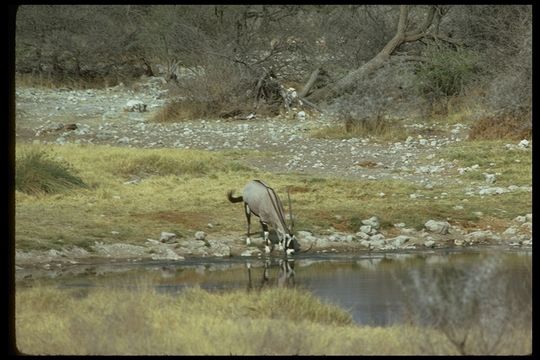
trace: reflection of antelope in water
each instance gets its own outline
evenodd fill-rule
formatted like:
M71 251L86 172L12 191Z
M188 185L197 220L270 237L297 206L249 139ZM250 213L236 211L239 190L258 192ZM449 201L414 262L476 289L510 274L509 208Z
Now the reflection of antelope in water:
M289 258L279 259L278 264L279 270L276 278L272 280L270 273L270 268L274 267L271 263L271 259L267 258L264 262L264 266L263 275L260 282L259 286L256 288L259 290L266 286L267 287L275 286L278 287L292 287L296 286L294 277L295 273L294 268L294 260ZM251 264L247 262L248 276L248 291L254 288L252 281L251 268Z

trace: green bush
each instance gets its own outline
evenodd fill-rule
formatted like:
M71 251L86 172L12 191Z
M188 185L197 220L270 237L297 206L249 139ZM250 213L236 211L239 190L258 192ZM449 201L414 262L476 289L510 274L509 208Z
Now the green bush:
M75 175L75 171L71 165L65 161L56 159L51 154L39 149L32 149L24 152L16 158L15 189L28 194L58 193L76 187L85 187L87 186L81 178Z
M424 54L428 61L419 63L416 70L417 86L418 90L423 94L430 94L436 98L461 94L464 87L470 83L474 78L479 69L477 56L470 50L460 48L454 49L438 45L434 45L427 48Z

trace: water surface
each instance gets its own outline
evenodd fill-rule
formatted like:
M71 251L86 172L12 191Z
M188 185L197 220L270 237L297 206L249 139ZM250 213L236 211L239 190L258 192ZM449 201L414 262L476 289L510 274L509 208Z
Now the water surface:
M532 251L495 251L485 250L451 251L446 250L420 253L402 253L370 254L359 256L302 254L289 260L279 257L264 258L198 259L170 262L156 261L139 263L75 266L64 268L63 272L51 271L48 277L32 281L45 283L63 290L78 288L89 290L100 287L139 289L141 284L153 286L159 291L168 293L174 296L187 287L199 286L210 291L226 291L232 289L244 289L254 291L273 286L292 287L307 289L324 301L339 305L350 312L355 322L362 325L386 326L411 320L411 316L424 321L440 320L441 316L466 317L468 311L477 312L476 304L487 299L501 299L497 302L498 310L513 309L532 310ZM29 286L28 275L20 274L17 286Z

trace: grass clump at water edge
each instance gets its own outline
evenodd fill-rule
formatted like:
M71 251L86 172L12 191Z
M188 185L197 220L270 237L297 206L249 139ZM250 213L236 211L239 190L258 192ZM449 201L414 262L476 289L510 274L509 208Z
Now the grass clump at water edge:
M16 162L15 189L28 194L57 193L74 188L88 187L83 180L76 174L76 170L68 162L53 157L53 154L41 149L29 149L18 156Z

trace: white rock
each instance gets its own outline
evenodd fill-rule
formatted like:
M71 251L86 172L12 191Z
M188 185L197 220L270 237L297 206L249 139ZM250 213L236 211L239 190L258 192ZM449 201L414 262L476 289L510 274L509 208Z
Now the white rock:
M177 254L171 249L167 247L164 247L160 248L158 253L152 254L151 258L154 260L182 260L186 259L184 257Z
M502 234L506 236L513 236L517 234L517 228L513 226L507 228Z
M382 239L378 240L373 240L369 242L370 249L371 248L379 249L385 246L385 241Z
M410 237L405 235L400 235L396 237L397 238L387 240L387 244L390 240L393 240L391 244L397 248L401 247L404 244L410 240Z
M429 220L424 225L424 226L428 231L437 233L442 234L448 234L449 232L450 225L449 223L445 221L441 221Z
M205 240L207 234L203 231L197 231L195 234L195 239L198 240Z
M360 232L367 234L370 234L372 230L372 227L369 225L362 225L360 228Z
M166 232L161 232L160 238L160 242L165 242L173 239L177 237L178 236L174 233Z
M374 216L370 218L365 220L361 220L364 225L368 225L372 227L373 228L378 229L380 226L380 222L378 218L379 217Z
M522 223L526 222L527 218L526 220L526 216L516 216L518 217L514 218L514 221L517 222ZM531 216L532 218L532 215Z
M499 187L495 187L491 188L484 188L479 191L479 195L486 195L501 194L506 192L508 191L503 188Z
M147 107L148 106L141 101L139 100L129 100L124 107L124 111L131 112L145 112Z
M465 235L465 239L468 243L472 243L491 239L495 239L497 238L492 232L488 230L484 231L480 230L481 231L475 231Z
M435 241L433 240L429 240L425 241L423 245L426 247L430 247L430 248L434 247L435 243Z
M528 231L532 231L532 223L530 222L526 222L522 224L521 227L527 229Z
M492 174L484 173L486 183L491 184L495 182L496 178L495 179L495 174Z
M356 236L363 240L365 240L369 239L370 236L367 233L360 231L356 233Z
M370 241L378 241L383 240L385 239L384 235L380 234L377 234L370 236Z
M529 141L525 139L523 139L523 141L522 139L518 145L519 147L523 148L527 148L529 145Z

